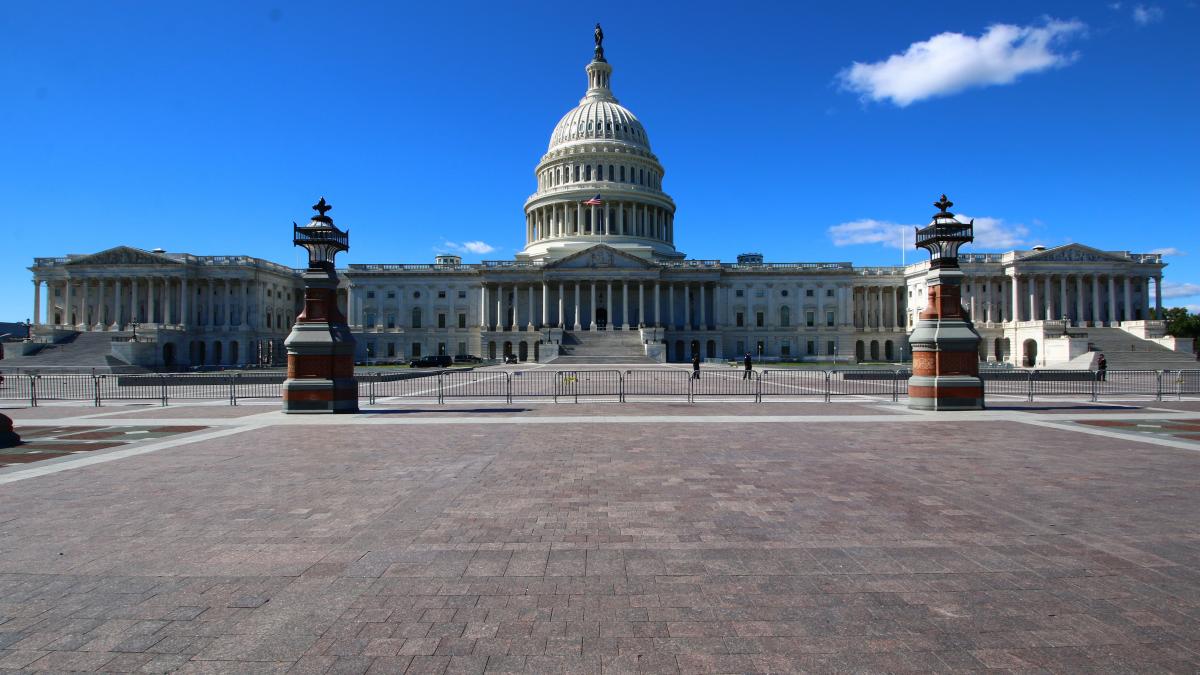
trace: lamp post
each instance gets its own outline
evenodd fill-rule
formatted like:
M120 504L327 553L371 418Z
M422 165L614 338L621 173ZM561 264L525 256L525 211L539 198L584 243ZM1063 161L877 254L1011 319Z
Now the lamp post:
M960 246L973 241L973 222L961 223L948 209L954 204L944 195L933 205L939 209L928 226L916 229L915 246L928 250L931 258L926 278L927 302L908 340L913 359L912 376L909 381L909 408L926 410L971 410L984 408L983 384L978 374L978 352L981 339L961 305L961 285L965 274L959 269L958 254Z
M32 325L31 321L28 317L25 322L27 333L25 340L28 341L32 341Z
M358 411L358 388L354 373L355 340L337 304L338 278L334 264L335 254L348 250L349 231L341 231L326 213L332 208L323 197L312 207L317 213L306 226L293 225L293 244L308 251L308 266L304 273L304 307L285 342L288 368L283 388L283 412L288 413L345 413Z
M132 334L130 342L137 342L138 340L136 331L140 324L135 318L129 324L132 330Z

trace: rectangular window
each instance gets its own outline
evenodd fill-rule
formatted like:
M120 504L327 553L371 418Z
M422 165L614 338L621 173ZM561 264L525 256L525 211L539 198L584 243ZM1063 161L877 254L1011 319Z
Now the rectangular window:
M444 290L439 290L438 293L437 298L442 299L446 298L446 291Z
M832 311L828 311L826 315L826 323L827 327L833 327L835 324L835 313Z
M445 313L438 313L438 328L442 329L446 328L446 317Z
M760 298L765 297L765 290L763 289L757 289L755 292L755 297L759 297Z
M446 355L446 343L442 342L438 342L438 355Z
M374 299L375 297L375 292L373 291L368 291L366 295L367 299ZM267 293L268 297L270 297L271 293L269 290Z
M466 324L467 316L465 313L458 313L458 328L463 329L461 328L466 328Z
M744 290L742 289L736 289L735 292L735 297L744 297Z
M757 341L756 350L757 348L756 354L761 357L766 354L765 346L765 342L760 340L761 341Z
M389 329L396 327L396 319L395 315L388 315L386 324Z
M735 320L737 327L744 327L744 314L741 312L737 312Z
M395 343L387 343L387 356L390 358L394 358L396 354L395 346L396 347Z
M460 299L465 299L466 297L467 292L464 290L459 290L458 292L458 296L456 296Z
M827 289L826 292L826 297L833 297L834 295L834 290L832 289Z
M756 327L764 327L765 323L765 318L763 312L756 312Z
M806 311L806 327L814 327L815 323L815 312L811 311Z
M376 352L375 348L376 346L374 341L371 341L366 344L366 354L367 358L374 358Z
M835 341L828 341L827 346L826 355L834 355L836 350Z
M466 342L459 342L458 345L457 354L463 356L467 355Z
M786 357L790 356L790 340L782 340L780 348L780 354L782 357Z
M806 353L811 356L815 354L815 341L812 340L808 340L806 346Z
M387 298L390 299L394 299L395 297L395 292L390 290L387 294Z
M417 342L412 343L410 355L413 358L420 358L421 354L421 343Z
M736 352L735 356L739 358L745 353L745 342L740 340L736 342Z
M812 289L807 289L806 292L806 297L814 297L814 290Z
M376 324L376 317L374 313L366 313L364 319L365 319L364 324L368 326L374 327Z

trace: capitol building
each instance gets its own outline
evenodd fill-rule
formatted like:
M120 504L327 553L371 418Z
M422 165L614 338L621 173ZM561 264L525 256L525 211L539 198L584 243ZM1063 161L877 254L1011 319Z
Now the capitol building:
M524 246L512 259L465 264L455 255L439 255L433 262L353 264L342 270L340 296L357 341L359 362L389 362L436 354L496 357L511 353L522 361L626 363L736 358L750 351L759 361L894 362L908 359L906 338L925 303L925 262L904 266L859 266L846 262L770 262L769 252L740 254L732 261L692 259L676 248L676 204L667 191L666 172L641 121L617 97L599 32L582 99L553 126L546 151L534 169L536 189L524 202ZM265 260L242 256L203 256L121 246L97 253L34 258L33 334L46 345L81 338L112 343L114 356L142 365L162 367L279 363L285 357L280 346L299 310L303 294L300 271ZM1079 243L1057 247L962 255L963 302L983 339L979 359L1023 365L1063 364L1085 355L1086 345L1070 338L1073 331L1118 331L1140 340L1164 340L1161 323L1150 319L1161 314L1163 262L1160 255L1098 250ZM120 346L135 328L140 342L136 350Z

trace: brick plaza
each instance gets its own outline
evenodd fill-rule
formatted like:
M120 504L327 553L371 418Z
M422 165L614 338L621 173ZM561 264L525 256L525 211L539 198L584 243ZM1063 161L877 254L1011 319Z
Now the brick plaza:
M17 458L0 470L0 670L137 672L598 672L1197 671L1200 662L1200 402L1007 402L982 412L929 415L865 397L833 403L680 403L375 405L352 417L287 417L271 404L95 407L68 405L7 409L39 458Z

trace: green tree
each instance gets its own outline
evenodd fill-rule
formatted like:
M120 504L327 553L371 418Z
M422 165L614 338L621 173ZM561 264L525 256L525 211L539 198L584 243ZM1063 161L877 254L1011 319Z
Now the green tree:
M1164 318L1166 322L1166 330L1167 334L1174 337L1200 339L1200 315L1191 313L1185 307L1177 307L1164 310Z

